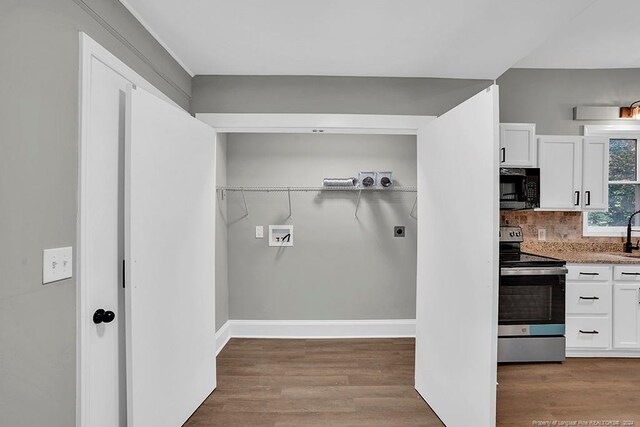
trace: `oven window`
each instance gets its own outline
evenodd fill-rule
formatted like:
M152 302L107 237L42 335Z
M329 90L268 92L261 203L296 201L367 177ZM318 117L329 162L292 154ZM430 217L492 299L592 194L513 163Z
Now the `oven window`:
M547 285L542 286L522 285L501 286L499 300L499 321L512 322L547 322L552 320L552 287Z

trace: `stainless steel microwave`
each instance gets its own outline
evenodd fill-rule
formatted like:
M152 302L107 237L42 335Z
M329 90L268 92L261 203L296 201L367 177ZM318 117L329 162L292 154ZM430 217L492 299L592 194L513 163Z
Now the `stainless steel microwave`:
M500 210L521 210L532 209L540 207L540 168L500 168Z

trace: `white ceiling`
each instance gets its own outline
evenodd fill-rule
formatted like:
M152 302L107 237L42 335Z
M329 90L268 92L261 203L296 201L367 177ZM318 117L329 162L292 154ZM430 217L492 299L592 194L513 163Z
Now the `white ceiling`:
M494 79L539 46L566 23L591 4L592 0L270 0L120 0L191 74L377 76L477 78Z
M640 53L635 40L638 35L638 20L640 16L640 0L599 0L581 14L563 26L560 31L516 65L521 68L640 68Z

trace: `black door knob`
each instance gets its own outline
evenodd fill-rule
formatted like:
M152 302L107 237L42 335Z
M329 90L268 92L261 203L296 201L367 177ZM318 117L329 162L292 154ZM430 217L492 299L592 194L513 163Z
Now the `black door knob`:
M110 311L106 311L103 309L100 309L96 310L93 316L93 322L96 324L105 323L109 323L113 321L115 317L115 316L114 312Z

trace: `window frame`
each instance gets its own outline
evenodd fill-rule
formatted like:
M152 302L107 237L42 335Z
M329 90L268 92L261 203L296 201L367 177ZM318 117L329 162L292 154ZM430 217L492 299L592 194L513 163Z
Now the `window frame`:
M584 125L584 136L606 136L609 140L614 139L635 139L637 142L636 155L639 169L640 167L640 125L618 124L620 125ZM626 237L626 226L614 226L608 227L594 226L590 226L588 222L589 211L584 211L582 216L583 218L583 237ZM636 181L610 181L607 176L607 188L609 184L616 184L635 185L636 197L636 202L640 203L640 178ZM640 237L640 230L631 232L633 236ZM636 172L640 176L640 169Z

